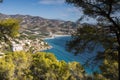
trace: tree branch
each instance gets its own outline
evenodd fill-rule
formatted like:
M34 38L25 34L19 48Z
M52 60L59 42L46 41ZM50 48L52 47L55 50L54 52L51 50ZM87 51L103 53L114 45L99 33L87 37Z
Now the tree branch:
M112 3L109 3L109 7L108 14L110 16L112 9Z

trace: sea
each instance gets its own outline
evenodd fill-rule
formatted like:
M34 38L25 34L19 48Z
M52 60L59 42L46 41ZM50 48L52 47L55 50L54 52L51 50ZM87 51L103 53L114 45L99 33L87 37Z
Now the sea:
M96 56L98 51L103 51L103 48L100 46L96 46L94 50L90 52L84 52L80 54L76 55L73 54L75 53L68 52L66 49L66 42L70 40L71 38L71 36L59 36L61 37L57 37L50 39L45 39L45 40L48 44L52 46L52 48L48 50L45 50L46 53L49 52L53 53L59 61L62 60L63 60L68 63L70 62L74 62L74 61L78 62L82 65L83 65L87 74L92 74L94 72L100 72L99 65L100 67L101 61L97 62L95 62L93 61L95 57ZM89 63L91 65L88 65L88 61Z

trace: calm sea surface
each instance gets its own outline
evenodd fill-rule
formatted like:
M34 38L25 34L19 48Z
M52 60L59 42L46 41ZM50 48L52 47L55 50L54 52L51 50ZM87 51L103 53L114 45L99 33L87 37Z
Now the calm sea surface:
M74 54L67 51L66 51L65 47L66 47L65 43L66 45L66 41L70 40L71 37L70 36L64 37L66 36L62 37L56 37L53 39L47 39L45 40L49 43L48 44L52 46L54 48L44 51L46 52L50 52L54 54L57 58L59 60L63 60L67 62L77 61L78 62L83 65L87 62L87 61L92 62L94 56L96 56L96 52L99 51L103 50L103 48L99 46L96 47L95 50L89 53L90 52L85 52L82 54L80 54L76 56ZM90 67L86 67L85 69L88 74L90 74L94 71L99 71L98 67L98 63L91 63Z

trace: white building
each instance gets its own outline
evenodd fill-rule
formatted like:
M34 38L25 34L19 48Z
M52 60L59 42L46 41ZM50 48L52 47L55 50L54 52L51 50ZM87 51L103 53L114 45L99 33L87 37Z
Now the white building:
M23 46L19 44L13 44L12 47L12 51L19 51L23 50Z
M45 42L41 41L41 45L44 45L44 43Z

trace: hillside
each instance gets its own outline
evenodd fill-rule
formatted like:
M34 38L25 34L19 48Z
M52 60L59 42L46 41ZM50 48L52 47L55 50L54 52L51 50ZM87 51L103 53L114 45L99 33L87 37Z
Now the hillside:
M22 15L18 14L14 15L8 15L0 13L0 19L12 18L16 18L20 20L21 21L21 25L20 32L25 35L42 36L40 37L48 36L51 34L49 33L56 34L63 34L61 35L65 34L69 34L73 32L76 28L78 26L80 26L80 24L76 24L76 23L70 21L66 21L51 19L46 19L38 16Z

